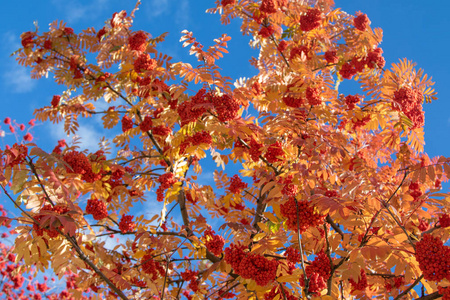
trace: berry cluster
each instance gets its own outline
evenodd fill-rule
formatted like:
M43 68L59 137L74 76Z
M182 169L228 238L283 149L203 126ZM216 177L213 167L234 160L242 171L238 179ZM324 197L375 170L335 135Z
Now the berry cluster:
M282 215L287 218L286 222L286 226L291 230L297 231L299 227L301 234L305 231L310 227L315 227L323 224L325 217L316 211L315 207L311 205L310 201L297 201L298 206L299 224L297 224L297 212L296 201L294 197L291 197L287 202L281 205L280 210Z
M449 227L450 225L450 216L447 214L443 214L439 216L439 224L442 228Z
M361 118L356 118L352 119L353 127L353 129L356 129L365 125L371 120L371 115L369 114Z
M352 287L352 292L356 291L356 290L360 291L364 291L368 285L366 273L363 269L361 269L360 274L360 276L357 282L354 279L350 278L349 281Z
M270 37L275 31L273 27L271 26L263 26L259 31L258 33L261 37L266 38Z
M270 260L261 255L253 254L244 252L245 246L237 246L232 244L227 248L225 250L225 261L233 267L235 273L246 279L252 279L260 286L265 286L275 280L279 262L275 260Z
M239 194L241 193L243 189L247 188L248 185L240 179L239 175L235 174L230 180L230 184L228 188L229 191L234 194Z
M148 251L141 259L142 270L147 274L150 275L152 280L156 280L159 276L163 276L165 275L165 271L160 262L154 260L153 258L152 251Z
M100 220L106 218L108 215L106 204L102 201L94 198L92 198L87 201L86 212L88 214L92 214L94 219L96 220Z
M120 222L119 223L119 228L122 233L128 233L134 231L136 227L136 224L132 221L133 217L134 216L128 215L123 215Z
M138 73L144 72L146 71L150 71L156 68L157 67L157 63L156 60L152 59L148 53L143 53L135 60L134 65L134 70Z
M414 198L414 201L417 201L418 199L422 194L421 189L420 191L420 186L417 182L413 182L409 185L409 189L408 193Z
M140 128L142 132L146 132L152 129L152 124L153 126L152 119L150 116L145 116L144 120L139 124L139 128Z
M314 9L307 9L309 10L305 14L300 17L300 29L303 31L310 31L321 26L322 14L320 10L316 8Z
M64 154L63 159L68 165L69 167L66 166L66 171L75 173L81 175L81 179L87 182L94 182L100 180L102 176L101 172L95 174L92 170L92 166L90 161L86 155L80 152L76 151L71 151Z
M236 3L236 0L221 0L221 4L223 8L224 7L228 5L232 6L233 5Z
M413 122L413 128L418 128L424 126L424 113L422 109L423 94L417 89L413 89L405 86L394 92L394 96L393 101L399 105L394 106L395 109L400 110Z
M423 218L419 220L419 225L417 226L420 231L422 232L428 230L430 227L428 221Z
M370 21L366 14L360 14L355 18L353 19L353 23L356 29L360 30L361 31L365 31L370 22Z
M337 51L335 50L329 50L324 53L324 57L327 62L327 64L335 64L339 62L339 59L337 55Z
M434 237L429 234L425 234L420 241L416 243L416 251L415 255L416 259L419 263L419 268L421 269L426 280L439 281L445 278L450 279L450 247L444 246L442 241L438 237Z
M269 163L273 163L278 162L284 159L285 157L284 151L283 151L281 143L278 140L276 143L272 144L268 147L267 151L264 157L266 158Z
M224 122L235 119L237 116L238 111L240 107L240 103L233 97L227 94L224 94L220 96L216 95L212 97L212 102L217 113L219 121Z
M282 193L284 196L291 197L295 197L297 194L299 190L298 186L293 183L293 175L289 175L289 176L278 182L282 184L283 184Z
M281 286L277 285L278 286L275 286L268 292L264 294L264 300L271 300L276 299L274 298L278 296L278 298L277 299L294 300L298 299L293 295L290 294L288 289L286 289Z
M307 87L306 92L306 98L308 101L309 105L320 105L322 102L320 94L320 90L317 88L315 88Z
M328 256L321 250L316 256L313 262L305 268L306 274L310 280L309 285L309 292L317 295L321 291L326 288L326 282L329 277L331 272L331 268ZM304 287L304 279L302 276L300 279L300 284Z
M209 251L213 253L216 256L220 256L223 250L223 247L225 243L225 241L223 237L215 234L215 231L210 228L208 228L204 233L203 237L205 241L205 245Z
M249 151L250 156L253 161L255 162L259 161L259 157L260 157L262 153L262 149L263 145L260 143L259 143L252 138L249 145L250 146Z
M199 290L198 281L198 276L199 272L198 271L186 270L180 274L183 280L188 281L189 281L189 285L188 286L194 293L198 291Z
M438 286L438 290L439 294L443 295L442 296L442 300L450 300L450 288L448 287L446 287Z
M34 216L34 219L40 224L33 223L33 230L37 236L42 236L45 231L50 238L54 238L58 236L58 230L62 230L62 224L57 227L53 227L53 224L46 225L45 228L40 226L44 225L42 224L41 224L44 218L48 217L47 213L50 212L54 212L60 215L67 213L70 210L65 206L59 204L55 206L50 206L52 205L48 204L42 207L40 211L40 214Z
M285 255L288 261L294 263L294 264L300 262L301 260L301 255L299 251L295 248L291 247L288 247L286 250Z
M166 173L159 176L158 180L160 184L160 186L157 190L157 201L162 202L164 199L164 190L168 189L169 188L175 183L177 182L173 173L169 172L170 173Z
M206 112L205 104L209 102L208 98L206 94L206 90L203 88L198 91L196 95L192 96L190 101L185 101L179 105L178 104L177 111L181 120L181 127L191 122L194 122Z
M282 99L285 104L289 107L295 108L299 108L304 102L305 101L304 99L300 97L296 97L291 95L285 95Z
M129 44L131 50L134 50L142 52L146 50L146 46L147 36L143 31L139 31L130 36L128 40Z
M260 12L267 14L272 14L277 12L278 5L277 0L262 0L259 8Z
M385 288L387 292L390 292L394 286L397 290L398 289L405 283L404 279L405 278L400 276L398 277L394 277L392 281L392 279L389 279L385 280Z
M3 164L4 162L4 167L9 166L14 167L14 166L22 164L25 160L28 154L28 149L26 146L19 144L15 143L11 148L7 147L7 149L2 153L0 150L0 155L4 156L6 156L1 158L2 162Z
M58 106L60 102L61 96L57 95L54 95L51 102L52 107L54 107L54 108Z
M290 53L289 60L292 60L298 57L302 58L300 57L305 56L307 60L312 58L309 55L310 50L307 46L303 45L301 46L296 46L291 49Z
M357 95L349 95L345 97L345 102L347 106L347 110L352 110L354 109L356 104L361 100Z
M344 64L339 71L339 73L343 78L347 79L351 79L355 75L363 71L366 65L372 69L376 67L383 68L385 64L385 60L382 56L383 50L378 48L368 53L368 55L364 58L360 58L356 56L349 62Z
M168 136L172 131L170 127L166 127L165 125L160 125L152 128L152 132L155 136L156 135L164 137Z
M122 132L126 132L131 129L133 128L134 123L132 119L127 115L124 115L121 121L122 127Z

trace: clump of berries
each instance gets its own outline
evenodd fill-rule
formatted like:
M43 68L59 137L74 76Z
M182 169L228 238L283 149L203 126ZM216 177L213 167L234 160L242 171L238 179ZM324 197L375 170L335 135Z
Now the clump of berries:
M309 283L309 287L308 291L314 295L318 295L321 291L327 287L326 283L331 273L331 268L329 259L325 252L321 250L316 256L313 262L305 268L306 274L310 281ZM304 277L300 277L300 284L304 287Z
M128 40L129 44L131 50L141 51L142 52L146 50L146 46L147 36L143 31L139 31L130 36Z
M409 191L408 191L410 195L414 198L414 201L417 201L418 199L422 194L421 190L420 189L420 185L416 182L412 182L409 186Z
M394 103L394 109L400 110L411 120L413 124L412 129L422 127L424 124L424 113L422 108L423 96L422 92L417 89L413 89L409 87L405 86L394 92L394 95L393 99Z
M154 70L157 66L157 64L156 60L152 59L148 53L143 53L135 60L134 65L134 70L138 73Z
M129 215L123 215L120 222L119 223L119 228L122 233L127 233L135 231L136 225L133 221L133 216Z
M240 179L239 175L235 174L230 180L230 184L227 190L234 194L239 194L241 193L243 189L247 188L248 185Z
M352 110L354 109L356 104L362 100L356 95L349 95L345 97L345 102L347 106L347 110Z
M366 14L361 14L361 12L358 16L353 19L353 21L355 28L361 31L365 31L370 22L370 21Z
M368 285L366 273L363 269L361 269L360 274L358 281L353 280L355 279L350 278L349 281L352 287L352 291L350 292L359 291L364 291Z
M108 215L106 204L102 201L98 199L94 198L92 198L88 200L86 208L86 213L88 214L92 214L94 219L96 220L100 220L106 218Z
M308 10L305 14L300 17L300 29L303 31L310 31L321 26L322 14L320 10L316 8L313 9L308 9Z
M235 273L246 279L252 279L260 286L265 286L275 280L277 268L278 268L279 262L275 260L270 260L261 255L244 252L245 246L237 246L232 244L227 248L225 250L225 261L233 267Z
M121 121L122 127L122 132L126 132L131 129L133 128L134 123L132 119L127 115L124 115Z
M439 224L442 228L449 227L450 225L450 216L447 214L443 214L439 216Z
M450 247L444 245L442 241L438 237L434 237L429 234L425 234L420 241L416 243L416 249L415 258L419 263L419 267L423 273L424 279L434 281L440 281L445 278L450 279Z
M154 260L151 249L141 258L141 262L142 270L147 274L151 276L150 278L154 281L155 280L159 277L165 275L165 271L160 262Z
M289 290L281 286L277 285L276 285L268 292L264 294L264 300L271 300L276 299L274 298L278 296L278 298L277 299L294 300L298 299L297 298L289 293Z
M158 180L160 184L159 188L157 190L157 201L162 202L164 199L164 191L169 188L174 184L177 182L177 181L174 174L170 172L168 173L166 173L159 176Z
M93 173L91 163L89 159L86 155L81 152L75 151L70 151L63 155L63 160L67 163L69 167L66 167L67 172L72 172L81 175L81 179L87 182L91 183L100 180L102 176L101 172L97 173Z
M296 231L299 229L301 234L305 231L310 227L315 227L323 224L324 218L325 220L325 215L322 215L316 211L315 207L308 201L304 200L302 201L298 201L296 206L296 201L294 197L291 197L286 203L282 204L280 209L281 213L286 219L286 225L288 229ZM299 223L297 223L297 206L298 204L298 217Z
M268 147L267 151L264 157L266 158L269 163L273 163L277 162L282 161L285 157L284 151L283 151L281 143L278 140L276 143L272 144Z
M197 292L199 289L198 280L198 276L199 272L198 271L186 270L180 274L183 280L188 281L189 281L188 287L194 292Z
M204 233L203 237L205 241L205 245L209 251L213 253L216 256L220 256L223 250L223 247L225 243L225 241L223 237L215 234L215 231L210 228L208 228Z

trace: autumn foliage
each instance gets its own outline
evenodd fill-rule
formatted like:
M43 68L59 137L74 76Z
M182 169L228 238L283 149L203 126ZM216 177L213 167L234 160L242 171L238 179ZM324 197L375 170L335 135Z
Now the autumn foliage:
M193 56L193 63L174 62L157 48L165 39L132 27L136 10L116 12L103 28L90 28L78 33L63 22L53 22L48 32L27 32L22 35L22 48L15 53L18 63L31 69L33 79L49 75L65 88L34 113L38 122L63 123L67 135L73 135L85 119L101 115L105 137L94 151L82 150L77 142L59 141L52 152L46 152L33 142L32 134L0 151L0 180L3 198L13 200L21 217L1 217L2 224L14 224L15 236L14 257L2 257L17 264L8 272L19 275L30 271L17 266L33 266L36 270L53 269L57 276L70 276L70 297L98 297L128 299L338 299L433 299L443 295L450 298L450 248L445 244L449 238L450 194L440 191L450 175L450 158L442 157L429 158L424 151L424 104L436 99L432 80L406 58L387 67L381 47L382 29L372 28L367 14L350 15L334 7L333 0L319 0L311 7L308 1L269 0L220 0L207 12L219 14L222 23L241 21L241 31L251 39L251 46L259 50L257 58L248 58L257 71L254 77L232 79L221 74L220 63L231 37L223 34L206 47L187 30L182 32L181 41ZM201 179L202 167L214 174L215 187ZM162 210L152 215L145 211L145 203L161 204ZM361 95L345 87L349 79L361 86ZM4 125L17 129L9 117ZM2 289L3 295L12 297L13 291Z

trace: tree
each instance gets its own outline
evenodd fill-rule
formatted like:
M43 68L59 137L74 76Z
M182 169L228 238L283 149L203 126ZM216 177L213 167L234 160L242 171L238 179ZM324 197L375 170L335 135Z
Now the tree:
M69 290L76 296L89 287L99 295L129 299L176 299L183 295L189 299L249 298L254 299L341 299L381 297L399 299L432 299L450 296L447 286L450 278L450 248L444 244L449 238L449 194L440 192L450 173L450 160L445 157L429 158L424 151L424 116L422 105L436 99L431 79L406 58L386 69L381 47L382 29L370 28L370 19L363 13L353 16L335 8L332 0L319 0L315 5L285 0L221 0L208 13L219 13L223 24L237 17L242 20L242 32L252 38L251 45L259 50L259 56L250 60L259 73L255 77L233 81L221 74L217 62L225 53L230 36L222 35L206 48L190 32L184 31L181 41L197 59L198 67L184 62L172 63L170 57L157 50L165 35L154 38L144 31L131 29L135 13L117 12L102 29L89 28L77 34L63 22L53 22L48 32L27 32L22 35L22 48L15 53L20 64L31 68L33 78L40 78L50 73L67 89L34 114L38 121L64 122L65 131L70 135L77 131L79 119L101 114L104 130L114 135L113 150L106 139L100 141L98 151L92 153L61 140L49 154L32 142L33 137L28 133L21 144L14 144L1 152L2 190L21 211L15 244L16 261L41 269L52 267L58 276L69 270L76 275L76 289ZM203 184L197 177L205 166L210 167L207 151L217 165L214 175L215 187ZM340 93L339 83L352 79L363 89L364 95ZM160 201L164 210L153 216L144 215L140 205L145 201ZM104 239L112 234L122 237L114 247L108 247ZM228 166L238 167L240 172L224 173ZM102 100L109 104L107 109L98 109Z

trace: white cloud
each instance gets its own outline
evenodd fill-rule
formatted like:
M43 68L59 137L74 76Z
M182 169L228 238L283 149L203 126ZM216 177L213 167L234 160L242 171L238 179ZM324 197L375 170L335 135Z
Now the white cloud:
M157 17L169 11L169 5L170 7L169 0L152 0L146 12L149 15L153 17Z
M98 144L102 135L94 126L88 124L84 125L80 125L76 134L80 138L80 144L78 144L81 150L87 149L93 152L97 151L99 148ZM63 122L56 125L52 124L48 124L50 133L54 139L58 140L65 139L69 146L71 140L74 136L72 135L68 136L64 131L64 124Z

